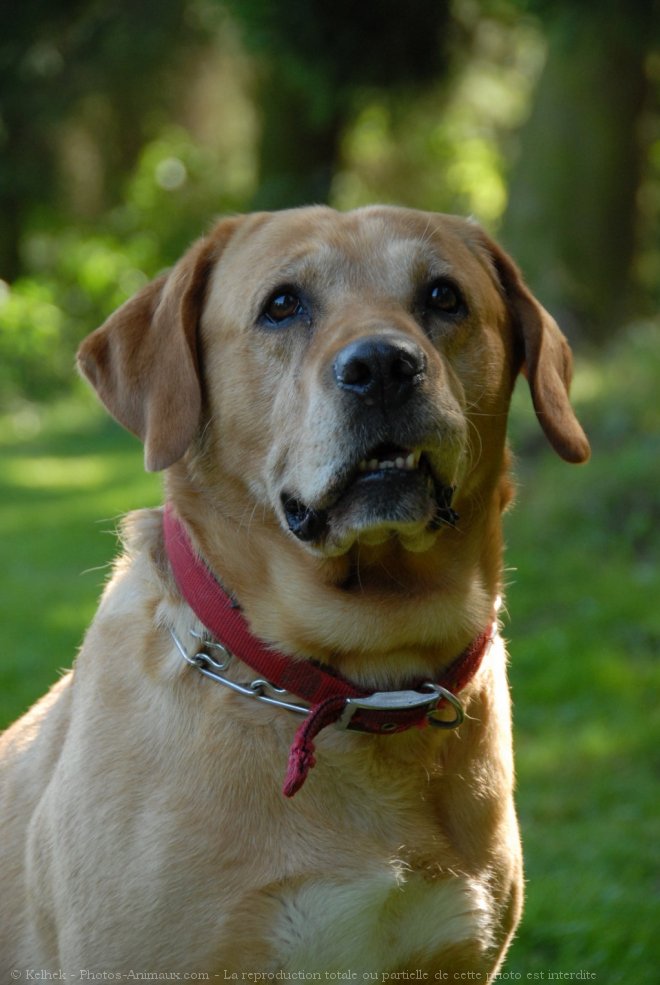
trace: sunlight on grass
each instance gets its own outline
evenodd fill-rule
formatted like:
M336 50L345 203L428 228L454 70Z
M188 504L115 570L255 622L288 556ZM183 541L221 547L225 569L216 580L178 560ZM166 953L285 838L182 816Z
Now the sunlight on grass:
M105 414L91 390L79 380L74 380L69 395L52 403L41 403L21 400L10 410L0 415L0 447L26 448L42 434L46 434L50 443L55 436L63 432L70 433L74 432L83 433L88 429L107 419Z
M97 488L100 484L112 478L114 470L112 461L108 460L107 456L86 456L70 457L41 456L33 458L23 458L7 462L5 469L5 481L16 488L58 490L67 489L75 491Z

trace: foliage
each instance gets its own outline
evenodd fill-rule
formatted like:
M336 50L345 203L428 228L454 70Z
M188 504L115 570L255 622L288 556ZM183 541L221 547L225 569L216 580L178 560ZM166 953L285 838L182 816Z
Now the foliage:
M27 272L0 292L0 405L9 406L16 398L46 399L68 387L77 343L133 291L177 258L191 240L204 231L216 213L246 209L254 192L256 163L253 124L244 122L249 110L244 64L226 26L227 38L209 60L214 67L209 85L231 94L231 106L219 105L195 82L196 103L212 105L223 134L198 134L191 125L160 124L153 138L143 145L132 169L126 173L117 204L86 219L69 212L26 225L22 235L22 251ZM506 202L506 142L525 114L543 57L543 41L537 29L527 22L508 27L488 19L465 25L463 31L471 36L473 56L458 73L451 98L437 85L414 99L365 88L342 141L342 164L332 181L332 203L344 208L378 200L394 201L424 208L473 213L492 226L497 224ZM83 188L84 174L78 173L73 186Z
M108 7L78 1L46 9L42 0L27 0L0 32L0 278L0 407L22 396L48 398L66 388L77 342L134 289L167 265L221 212L328 200L342 209L381 200L427 209L472 214L505 239L533 285L573 338L617 326L637 310L651 310L658 298L659 165L657 100L660 72L657 55L640 60L658 28L647 0L633 11L616 0L607 0L613 22L593 40L594 6L529 0L453 0L453 4L414 0L403 19L394 0L353 5L301 0L165 0L154 23L147 0ZM637 79L631 105L616 95L631 93L607 67L609 58L627 45L627 80ZM647 85L647 104L638 120L639 90ZM580 42L588 47L589 60L575 56ZM562 96L570 81L578 95ZM575 128L582 128L585 140L573 140Z
M660 595L660 520L657 491L660 485L660 408L655 394L660 366L659 325L632 326L606 356L579 361L574 390L575 403L592 441L593 461L579 469L562 463L549 449L535 421L526 385L522 378L515 394L511 428L519 490L516 508L506 517L508 581L505 633L510 640L518 773L518 801L522 823L528 884L525 918L504 972L513 975L590 972L607 985L654 982L660 953L656 931L660 914L654 897L658 758L660 719L656 697L660 683L660 615L654 601ZM95 409L86 389L69 401L49 406L29 404L1 420L0 525L4 562L0 575L4 651L0 671L0 720L8 722L34 701L72 660L117 547L112 532L121 511L160 502L159 478L143 474L141 446Z
M6 405L16 398L46 399L70 386L74 353L81 338L104 320L106 316L164 267L173 263L195 237L202 234L215 215L234 209L245 194L245 176L234 172L231 157L221 166L209 151L192 141L185 129L172 127L160 132L158 138L145 146L126 189L123 204L108 212L101 223L73 225L33 234L25 239L31 274L3 287L0 297L0 389Z
M397 202L422 209L471 214L493 229L498 226L507 204L507 172L512 138L529 111L534 87L543 65L546 47L538 27L525 19L510 26L486 17L464 26L471 39L470 58L455 72L449 93L441 84L430 87L414 100L391 94L367 93L353 122L345 129L342 163L333 182L333 202L345 209L375 201Z
M72 0L56 4L43 0L26 0L18 6L0 6L0 275L12 281L21 271L20 236L26 225L78 211L69 198L71 180L66 163L76 154L85 156L85 183L98 182L97 198L113 201L124 176L149 138L154 119L172 105L181 73L207 33L198 15L198 0L160 0L157 18L150 0L117 0L111 5Z

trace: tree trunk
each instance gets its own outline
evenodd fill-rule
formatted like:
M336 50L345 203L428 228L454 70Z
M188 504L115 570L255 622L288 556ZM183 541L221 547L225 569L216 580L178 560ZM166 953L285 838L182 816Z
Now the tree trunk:
M252 204L254 209L278 209L310 204L325 204L328 200L332 178L338 158L342 124L339 112L330 118L315 119L310 108L310 102L305 93L287 84L285 77L274 81L266 74L261 83L258 99L262 120L258 167L259 187Z
M647 92L645 57L652 44L654 0L605 0L599 5L560 5L548 29L549 55L532 114L522 136L521 153L510 185L510 202L502 237L521 264L533 289L561 322L567 334L597 342L606 338L637 312L631 283L637 220L636 195L640 182L644 153L638 130Z

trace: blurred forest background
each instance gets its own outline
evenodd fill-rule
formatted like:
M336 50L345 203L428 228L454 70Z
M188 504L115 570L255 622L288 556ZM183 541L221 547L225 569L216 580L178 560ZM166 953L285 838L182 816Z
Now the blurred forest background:
M0 571L0 726L19 714L71 663L117 545L109 532L121 511L160 502L159 479L141 474L141 448L104 416L72 370L77 343L122 301L175 259L221 213L323 201L342 209L378 201L476 216L516 257L536 294L556 316L577 352L574 400L593 444L594 458L585 469L571 469L551 455L538 431L523 383L514 396L511 437L517 456L518 506L507 520L508 602L521 814L529 882L526 916L506 969L519 978L586 971L602 983L655 984L660 966L660 862L658 854L660 550L660 2L654 0L212 0L24 0L0 5L0 536L3 561Z
M326 201L342 209L379 200L476 216L519 258L533 287L574 341L601 344L630 322L655 312L660 294L660 61L657 0L408 0L404 8L395 0L132 0L25 0L19 5L2 4L0 19L0 383L4 403L16 396L42 399L71 384L71 355L78 340L146 279L171 263L216 213Z

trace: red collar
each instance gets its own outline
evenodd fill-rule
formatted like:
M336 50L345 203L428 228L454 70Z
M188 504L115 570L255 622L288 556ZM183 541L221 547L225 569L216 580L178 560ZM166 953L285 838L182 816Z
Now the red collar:
M429 724L443 728L457 727L463 719L463 711L454 693L462 691L476 674L497 630L495 622L472 642L446 669L438 682L414 681L406 691L374 693L358 687L330 668L320 666L308 660L296 659L276 651L252 634L241 612L194 549L185 528L168 503L164 511L164 533L166 550L177 585L189 606L212 635L237 658L255 670L272 684L310 703L310 712L298 729L291 750L283 793L290 797L301 787L315 762L313 740L320 730L336 721L348 729L376 734L390 734ZM456 716L450 721L435 717L435 712L452 706Z

